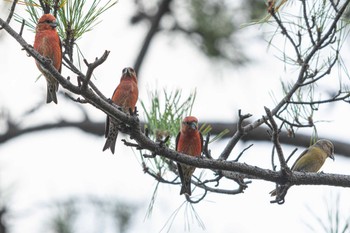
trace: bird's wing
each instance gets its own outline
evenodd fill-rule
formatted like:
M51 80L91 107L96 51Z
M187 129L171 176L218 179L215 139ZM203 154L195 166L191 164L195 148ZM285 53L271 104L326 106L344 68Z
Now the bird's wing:
M180 163L177 163L177 166L180 179L182 184L184 183L184 177L182 168Z
M294 163L292 167L291 166L291 170L294 170L295 166L300 159L309 151L309 148L308 148L304 150L297 159Z
M59 41L61 56L61 61L60 66L58 70L59 73L61 73L62 63L63 56L62 55L62 44L60 39L59 37Z
M105 138L109 137L108 136L109 130L109 124L110 124L109 120L110 122L109 117L107 114L106 118L105 129Z
M180 136L180 132L179 132L176 138L175 150L177 151L178 149L178 144Z
M178 172L180 177L181 183L185 182L184 181L183 171L180 163L177 163ZM175 148L177 152L178 149L178 145L181 133L179 132L176 138L176 146Z

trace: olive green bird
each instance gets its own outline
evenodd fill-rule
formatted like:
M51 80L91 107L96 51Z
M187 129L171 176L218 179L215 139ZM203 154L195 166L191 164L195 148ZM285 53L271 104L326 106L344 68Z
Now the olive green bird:
M324 139L320 139L314 144L302 152L291 168L292 171L305 172L318 172L323 165L325 161L328 157L334 160L334 147L332 143L328 140ZM276 194L276 190L274 190L270 192L271 196L275 196Z

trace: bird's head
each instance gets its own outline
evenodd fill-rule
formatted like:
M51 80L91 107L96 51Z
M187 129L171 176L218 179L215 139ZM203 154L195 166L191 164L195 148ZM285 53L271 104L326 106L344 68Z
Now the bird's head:
M53 15L49 14L44 14L39 20L38 22L37 29L42 30L44 30L53 29L57 27L57 23L56 19Z
M198 130L198 119L196 117L192 116L188 116L184 118L182 122L182 126L181 128L183 132L194 132Z
M332 142L328 140L324 139L321 139L317 141L315 145L319 147L326 152L327 156L333 160L335 159L334 156L334 147Z
M136 83L137 81L136 73L134 69L130 67L126 67L128 68L124 68L122 71L122 75L121 79L127 78L126 79L132 78Z

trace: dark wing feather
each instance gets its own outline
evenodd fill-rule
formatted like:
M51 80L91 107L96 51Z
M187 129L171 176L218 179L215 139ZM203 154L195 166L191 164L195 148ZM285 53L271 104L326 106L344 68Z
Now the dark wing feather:
M184 177L182 168L180 163L177 163L177 166L180 179L182 184L184 184Z
M62 55L62 44L60 38L59 39L60 48L61 56L61 62L60 66L58 70L59 73L61 73L62 63L63 56Z
M178 148L178 144L180 136L181 133L179 132L176 138L176 142L175 146L176 145L175 149L177 152Z
M184 178L182 168L180 163L177 163L178 172L180 177L181 183L185 182L184 181ZM178 148L178 144L181 133L179 132L176 138L176 145L175 149L177 152Z
M109 137L108 136L109 130L109 124L110 124L109 120L110 122L109 117L107 114L106 118L105 129L105 138Z

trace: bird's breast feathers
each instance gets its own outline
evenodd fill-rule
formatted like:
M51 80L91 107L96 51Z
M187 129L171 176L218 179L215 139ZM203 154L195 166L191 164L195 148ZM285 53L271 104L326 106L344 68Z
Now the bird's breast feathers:
M186 154L196 156L200 156L201 152L201 146L197 146L201 144L200 139L199 137L189 137L183 136L181 137L180 137L178 145L178 151Z

